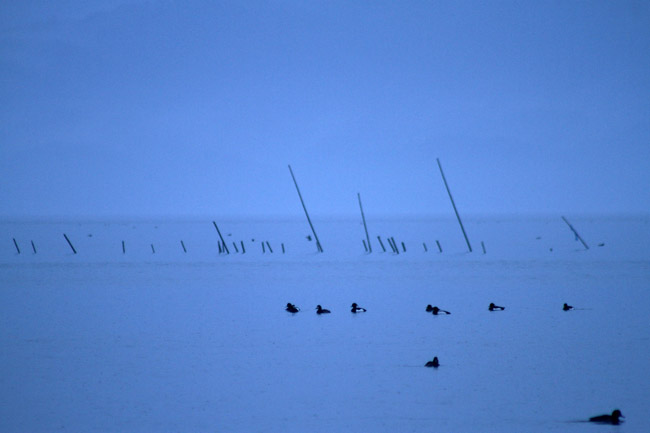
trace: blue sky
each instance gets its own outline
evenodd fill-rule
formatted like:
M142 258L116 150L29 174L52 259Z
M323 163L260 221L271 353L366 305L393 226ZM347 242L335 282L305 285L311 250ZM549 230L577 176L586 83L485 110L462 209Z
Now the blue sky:
M41 216L303 216L287 166L291 163L312 216L358 214L357 192L361 193L366 214L453 214L435 160L440 158L461 214L538 213L562 214L648 212L650 204L650 3L638 1L512 1L387 2L313 1L68 1L3 2L0 6L0 196L2 217Z

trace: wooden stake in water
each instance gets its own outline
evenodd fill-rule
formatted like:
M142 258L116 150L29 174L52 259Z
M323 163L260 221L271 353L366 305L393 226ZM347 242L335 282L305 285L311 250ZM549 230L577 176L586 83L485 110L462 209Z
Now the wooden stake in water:
M394 237L389 237L389 240L394 253L398 254L399 256L399 250L398 248L395 240Z
M428 252L427 246L426 243L423 242L424 251L427 252Z
M21 252L17 242L15 238L13 238L13 240L16 250L17 250L17 254L21 254Z
M125 254L125 241L122 241L122 246L123 254Z
M313 234L316 241L318 252L323 252L323 249L321 245L318 237L316 233L313 225L309 216L303 199L301 194L296 180L294 174L290 165L288 167L292 177L294 183L301 202L303 208L307 219L310 226Z
M273 253L273 251L269 242L267 241L266 240L266 244L270 253Z
M452 196L439 159L437 157L437 161L441 174L442 178L450 199L453 208L458 220L460 226L468 247L470 253L472 249L470 242L466 233L459 214Z
M245 248L243 240L241 241L239 242L241 242L241 246L242 254L245 254L246 250L245 252Z
M34 254L36 254L37 253L35 245L32 239L31 243L33 250Z
M281 243L282 253L285 254L285 247L284 243Z
M74 254L77 254L77 252L73 245L72 244L70 240L65 233L63 235L67 242L71 248Z
M442 248L440 243L437 239L436 242L436 243L440 253L442 253Z
M483 254L486 254L486 250L485 245L483 241L481 241L481 243Z
M363 223L366 236L367 244L367 249L370 254L372 251L369 235L366 222L364 213L360 196L359 192L358 195L358 200L360 208Z
M586 249L589 249L588 245L586 243L578 233L575 229L563 215L562 217L561 217L564 221L569 227L573 232L575 235L576 239L580 240L580 241Z
M187 253L187 251L184 243L182 239L180 242L182 246L184 253Z
M153 244L151 244L152 253L155 254L155 249Z
M230 254L224 239L215 221L213 221L213 224L218 233L219 236L223 245L223 247L227 254Z
M403 252L407 252L406 251L405 243L403 242L401 242L401 247L402 245Z
M381 236L377 236L379 242L381 247L382 247L384 253L385 251L386 253L386 249L380 237Z
M265 247L264 241L262 241L261 244L262 248L262 252L264 253L266 252Z

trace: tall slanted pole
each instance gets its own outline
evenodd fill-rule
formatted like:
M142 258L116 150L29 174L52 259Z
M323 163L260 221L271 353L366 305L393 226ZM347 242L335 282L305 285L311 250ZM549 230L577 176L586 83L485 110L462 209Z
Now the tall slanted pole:
M223 237L215 221L213 221L213 224L218 233L219 236L223 245L223 247L227 254L231 254L230 253Z
M564 216L561 217L564 221L569 227L573 232L575 234L576 238L580 240L580 241L586 249L589 249L588 245L586 243L574 228Z
M458 220L460 226L468 247L470 253L472 249L470 242L466 233L459 214L454 201L444 174L441 164L438 158L436 158L441 174L444 183L454 210Z
M372 254L372 249L371 245L368 231L364 213L360 196L359 192L358 195L358 200L360 208L362 219L364 226L366 236L368 252Z
M304 201L301 194L296 180L294 174L290 165L288 167L290 172L298 194L307 219L310 226L313 234L316 241L318 252L323 252L323 249L321 245L312 223L307 211Z

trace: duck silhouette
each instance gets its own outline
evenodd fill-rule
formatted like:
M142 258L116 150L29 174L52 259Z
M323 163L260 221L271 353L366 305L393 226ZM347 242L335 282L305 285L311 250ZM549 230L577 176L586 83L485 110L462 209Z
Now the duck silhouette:
M428 304L425 310L427 312L432 312L434 307L430 304Z
M287 304L285 310L293 314L294 314L300 311L299 310L294 304L288 303Z
M436 306L434 306L431 311L433 315L444 314L451 314L449 311L443 310L439 308Z
M505 309L505 307L495 305L494 303L490 303L489 306L489 311L501 311Z
M429 367L438 368L440 364L439 365L439 361L437 357L434 357L432 361L428 361L425 365L425 367Z
M563 311L568 311L574 309L574 307L569 305L566 303L564 303L563 307Z
M317 305L316 310L317 310L316 313L320 315L321 314L327 314L331 313L331 311L327 309L324 309L320 306L322 305Z
M364 312L368 311L364 308L358 306L357 303L352 303L351 308L351 312L354 313L360 312Z
M596 416L589 418L590 422L606 424L618 425L620 422L619 418L624 418L620 410L616 409L610 415L606 415L608 414Z

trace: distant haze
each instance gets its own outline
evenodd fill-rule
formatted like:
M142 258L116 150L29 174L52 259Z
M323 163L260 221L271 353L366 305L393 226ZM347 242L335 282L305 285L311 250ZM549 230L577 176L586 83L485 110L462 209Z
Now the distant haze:
M461 214L524 213L634 213L650 211L650 5L646 1L533 2L428 1L380 2L322 1L33 1L0 3L0 217L233 216L302 216L302 209L287 167L291 163L309 211L315 216L358 214L358 192L368 215L453 214L436 162L439 157Z

